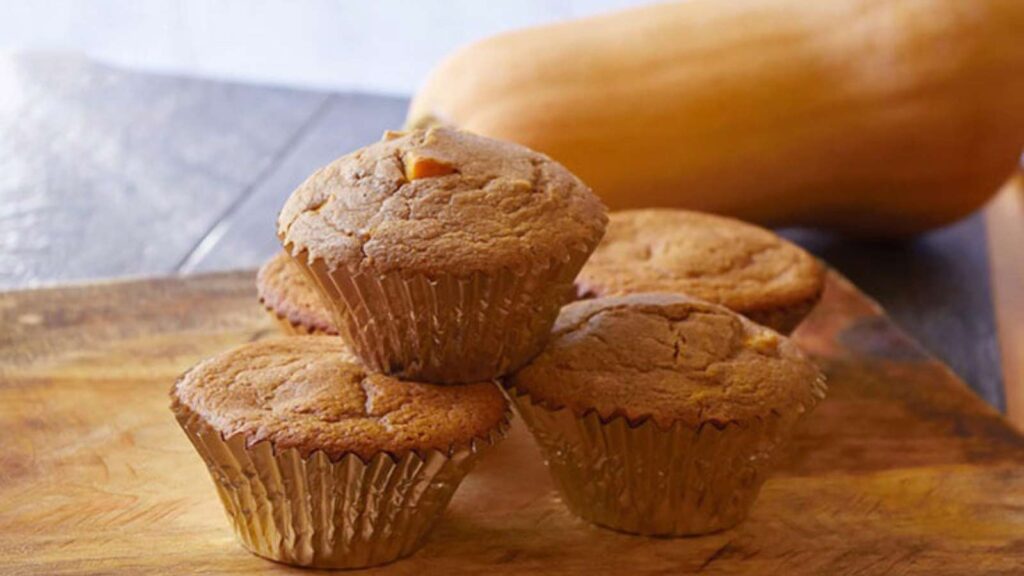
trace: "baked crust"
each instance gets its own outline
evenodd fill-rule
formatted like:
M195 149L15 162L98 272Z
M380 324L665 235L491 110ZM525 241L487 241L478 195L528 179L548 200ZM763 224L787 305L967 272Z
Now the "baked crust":
M351 452L366 460L383 451L397 455L415 451L439 450L446 453L455 448L467 447L476 439L484 440L506 420L507 403L499 388L490 382L452 386L442 386L404 381L370 372L357 362L339 338L304 336L254 342L208 359L185 373L172 388L172 408L179 416L196 415L226 438L242 434L249 445L268 440L277 449L295 448L304 455L321 450L334 459Z
M710 422L720 425L765 417L773 412L785 413L810 407L825 393L822 373L788 339L725 308L677 294L645 293L578 301L563 308L547 347L537 358L507 381L509 386L551 409L567 407L580 416L594 410L604 419L622 416L635 423L651 418L665 428L679 421L694 427Z
M260 301L266 309L301 332L310 333L337 334L329 309L315 286L286 252L280 252L262 265L257 274L257 291Z
M642 292L677 292L722 305L784 333L791 331L819 299L824 287L824 267L810 254L768 230L734 219L683 210L648 209L611 212L605 237L582 270L577 280L578 291L584 296L602 296Z
M592 250L601 238L607 220L603 204L578 178L548 157L518 145L445 128L435 128L404 133L389 133L384 139L341 158L313 174L288 199L278 219L277 230L282 243L293 255L322 260L330 267L387 272L399 270L413 274L467 274L509 268L518 270L569 258L573 252Z

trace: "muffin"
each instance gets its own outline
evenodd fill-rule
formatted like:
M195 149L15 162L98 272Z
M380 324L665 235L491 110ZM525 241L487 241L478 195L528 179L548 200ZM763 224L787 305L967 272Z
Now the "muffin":
M387 133L384 140L347 155L315 173L289 197L278 219L278 234L287 252L308 271L331 306L339 333L366 364L377 370L419 380L444 383L488 380L515 369L541 350L560 307L573 298L573 279L603 234L606 221L604 206L580 180L550 158L521 146L448 129L434 128L404 133Z
M536 439L562 498L573 513L591 522L622 531L648 535L692 535L727 529L745 518L772 465L799 420L823 398L826 389L820 372L788 339L725 308L676 294L643 293L579 301L565 307L556 324L551 342L536 359L505 382L516 407Z
M261 266L257 275L257 291L260 302L276 321L284 333L291 335L336 335L337 331L334 326L329 308L325 305L317 288L305 275L304 271L284 252L280 252Z
M445 386L400 381L389 376L366 372L337 338L300 336L252 343L204 361L185 373L171 389L172 411L206 464L236 533L243 545L255 554L286 564L328 568L352 568L383 564L414 552L482 450L496 442L508 427L508 405L499 388L492 383Z
M762 228L729 218L681 210L652 209L616 212L611 214L606 235L576 280L581 297L595 297L642 292L676 292L725 306L781 333L788 334L798 325L820 299L824 285L824 268L814 257L795 245Z

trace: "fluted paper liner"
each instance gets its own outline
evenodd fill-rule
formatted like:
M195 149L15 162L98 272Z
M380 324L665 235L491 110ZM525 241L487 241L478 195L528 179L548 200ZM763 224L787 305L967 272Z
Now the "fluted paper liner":
M579 416L568 408L553 409L538 403L528 395L511 387L509 394L540 448L557 489L569 510L587 521L621 531L646 535L676 536L705 534L729 528L741 522L747 515L775 460L792 434L794 426L814 405L797 405L790 414L771 413L762 418L719 425L710 422L694 427L678 422L665 429L650 419L632 423L622 415L603 420L594 410ZM816 399L824 398L824 383L813 392Z
M388 563L415 552L484 448L498 442L508 430L508 416L487 438L474 440L466 447L454 447L446 452L432 450L398 456L382 451L367 462L350 453L334 461L320 450L304 456L295 449L277 450L267 440L248 446L241 434L226 439L192 412L177 415L180 424L206 464L238 539L253 553L272 560L293 565L322 568L360 568Z
M381 274L344 268L331 269L321 258L310 258L305 250L295 254L292 246L285 246L287 251L320 289L331 306L339 333L363 362L375 370L415 380L441 383L474 382L494 379L519 367L538 353L544 346L561 306L570 301L574 292L573 281L591 251L583 246L570 250L565 258L544 262L522 270L504 269L493 272L472 272L465 275L445 274L431 277L398 271Z

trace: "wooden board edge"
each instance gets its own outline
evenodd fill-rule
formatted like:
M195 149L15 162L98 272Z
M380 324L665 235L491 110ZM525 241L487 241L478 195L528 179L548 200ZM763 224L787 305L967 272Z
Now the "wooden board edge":
M1015 175L988 205L985 214L996 326L998 331L1003 374L1007 419L1020 430L1024 430L1024 172Z

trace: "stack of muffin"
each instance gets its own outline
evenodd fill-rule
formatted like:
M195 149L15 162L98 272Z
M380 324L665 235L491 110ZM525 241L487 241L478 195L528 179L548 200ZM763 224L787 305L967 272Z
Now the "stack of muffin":
M346 156L314 174L291 195L277 220L284 251L260 269L259 298L291 337L256 342L202 362L182 376L172 390L172 410L208 466L237 534L245 546L261 556L296 565L341 568L379 565L416 550L479 455L504 436L511 415L503 388L535 437L567 508L586 520L622 531L653 535L693 535L729 528L743 519L792 428L825 394L822 376L785 336L820 298L824 270L811 256L767 231L732 220L687 212L658 210L606 214L603 205L579 179L547 157L520 146L447 129L386 134L383 140Z

